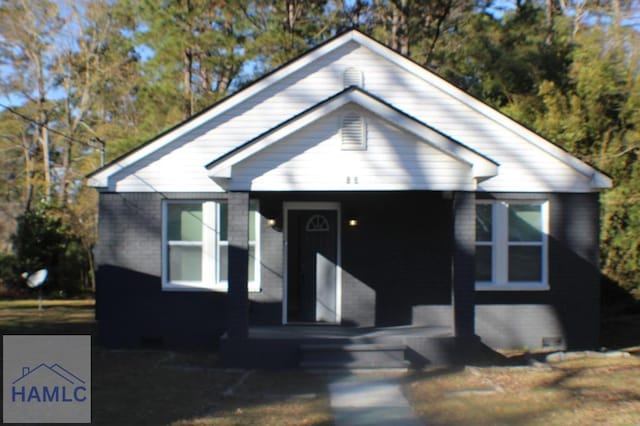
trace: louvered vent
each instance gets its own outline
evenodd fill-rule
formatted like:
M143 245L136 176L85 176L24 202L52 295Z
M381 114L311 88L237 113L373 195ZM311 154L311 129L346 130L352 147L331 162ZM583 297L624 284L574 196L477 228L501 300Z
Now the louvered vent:
M355 112L349 112L342 117L342 125L341 129L342 143L342 150L362 150L366 149L365 124L363 117Z
M356 86L362 88L364 83L363 78L363 73L359 69L355 68L349 68L344 72L343 79L343 83L345 88L352 86Z

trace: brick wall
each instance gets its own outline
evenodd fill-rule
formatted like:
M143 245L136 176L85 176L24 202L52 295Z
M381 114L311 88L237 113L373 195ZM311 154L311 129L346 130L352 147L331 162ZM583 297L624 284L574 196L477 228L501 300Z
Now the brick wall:
M493 347L530 348L540 348L545 338L549 341L560 339L562 346L579 349L597 347L599 335L600 296L598 260L599 201L597 193L582 194L492 194L498 199L545 199L549 201L550 215L549 246L549 291L518 291L502 292L488 291L476 293L476 333L488 344Z
M250 196L260 200L261 224L261 292L248 295L251 324L280 324L282 319L284 241L282 201L333 201L342 204L342 315L344 325L385 326L412 324L452 325L451 298L452 200L440 193L420 192L373 193L257 193ZM102 193L100 197L99 240L95 251L98 265L97 312L101 341L113 346L133 346L161 341L166 344L215 346L217 339L227 328L227 294L218 292L174 292L161 290L161 196L157 194L124 194ZM532 194L535 199L548 199L550 203L550 291L504 292L475 292L476 314L476 332L488 344L497 347L540 347L544 338L560 338L571 347L593 347L597 345L599 317L598 230L598 194ZM218 199L225 194L167 194L170 198L191 199ZM514 199L532 197L521 194L492 194L497 198ZM352 228L345 225L350 217L358 218L359 226ZM270 217L279 222L273 228L266 223Z

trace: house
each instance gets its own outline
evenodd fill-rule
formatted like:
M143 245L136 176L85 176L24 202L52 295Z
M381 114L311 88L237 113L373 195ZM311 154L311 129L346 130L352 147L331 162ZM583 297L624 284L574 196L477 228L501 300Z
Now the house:
M429 363L443 354L443 348L459 354L480 342L492 348L594 347L598 344L599 312L598 232L599 228L599 192L611 186L609 177L431 72L354 29L337 36L93 173L88 182L99 190L99 240L97 246L97 316L101 341L109 346L221 344L227 364L296 365L305 351L338 349L354 360L362 345L379 343L391 352L398 345Z

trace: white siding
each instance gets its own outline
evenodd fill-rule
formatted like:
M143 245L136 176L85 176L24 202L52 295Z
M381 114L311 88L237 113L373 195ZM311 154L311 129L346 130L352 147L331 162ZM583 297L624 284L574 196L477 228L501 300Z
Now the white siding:
M269 190L405 190L416 189L447 190L460 189L471 190L475 188L470 166L436 149L414 136L398 129L376 117L361 110L367 124L367 150L342 150L339 130L344 107L276 143L234 166L230 189L243 189L249 187L254 191Z
M350 42L313 62L197 129L173 142L134 165L111 177L110 189L120 191L222 191L219 187L208 178L204 166L221 155L329 97L343 89L343 72L351 66L363 71L367 91L500 164L498 176L479 183L479 189L489 191L563 191L574 192L591 191L590 178L579 173L571 167L535 146L520 136L434 86L366 48ZM388 173L390 168L409 166L400 160L394 148L387 147L389 155L376 157L361 165L356 165L361 160L355 152L349 159L349 170L365 169ZM318 150L319 157L309 161L309 166L295 167L295 174L318 173L318 169L334 167L331 158L321 156ZM396 187L408 188L418 181L399 178ZM286 174L293 181L298 178L291 172L278 169L272 172ZM266 175L263 183L259 178L253 183L263 189L278 189L265 187ZM358 185L364 189L369 178L364 174ZM455 178L447 175L447 170L440 170L443 179ZM326 136L326 129L320 125L317 130ZM431 165L427 163L420 168L427 170ZM410 170L398 174L413 174Z

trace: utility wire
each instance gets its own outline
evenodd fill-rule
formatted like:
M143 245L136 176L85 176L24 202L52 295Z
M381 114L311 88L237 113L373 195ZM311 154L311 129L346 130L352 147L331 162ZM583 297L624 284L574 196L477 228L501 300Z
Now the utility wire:
M34 119L23 114L11 107L0 103L0 107L4 108L8 111L28 122L44 128L51 132L88 148L96 149L96 147L84 141L77 139L57 130L42 124L38 122ZM161 196L162 199L167 200L172 199L169 196L156 188L149 182L145 179L141 177L134 172L133 175L151 189L151 191ZM188 212L189 215L193 216L196 220L200 221L202 225L219 236L221 231L218 229L212 227L192 213ZM140 207L131 203L120 192L118 194L127 206L132 207L136 210L143 211ZM104 165L104 160L105 142L101 139L97 137L95 139L100 145L99 149L100 149L103 155L103 167ZM248 253L249 257L255 260L255 257ZM119 164L114 163L122 169L125 168ZM219 203L223 200L210 200ZM266 266L260 261L262 267Z
M56 134L67 139L72 142L77 143L85 147L95 149L97 148L104 151L105 147L105 142L101 139L99 137L95 137L95 139L99 144L101 146L97 147L89 143L70 136L62 132L48 126L40 123L36 120L23 114L11 107L4 104L0 103L0 107L4 108L8 111L26 121L41 127L45 128L52 133Z

